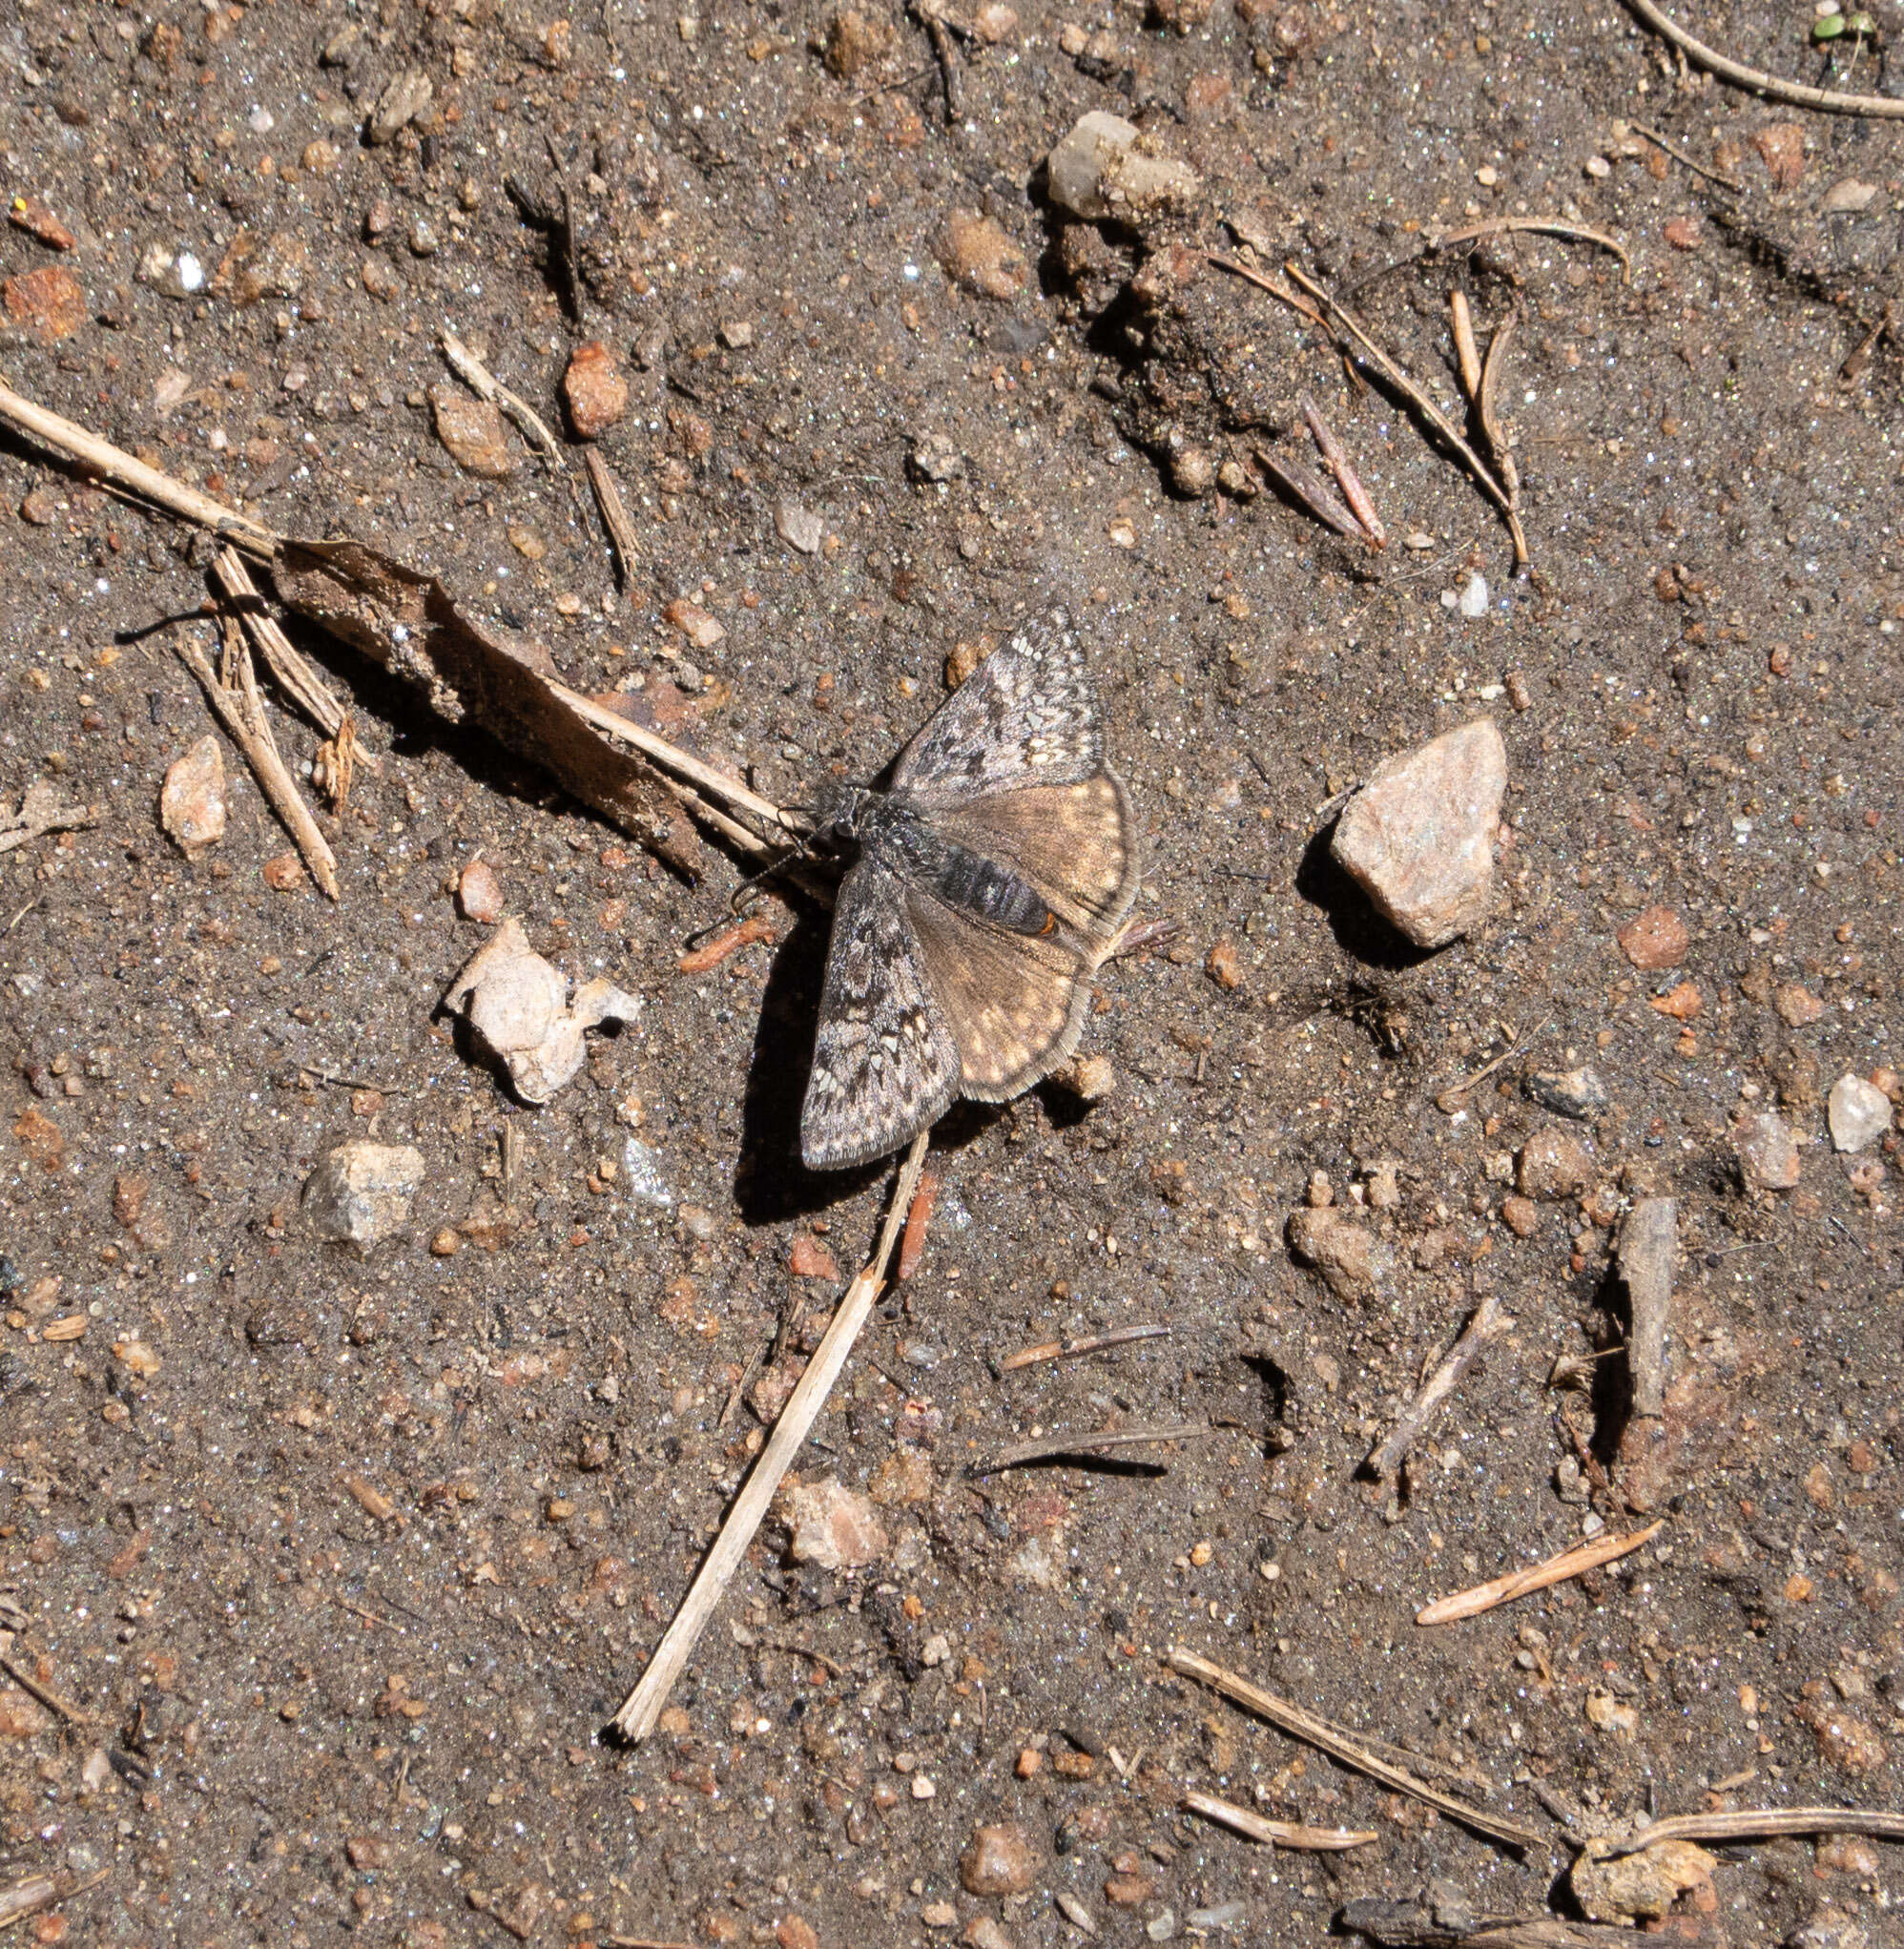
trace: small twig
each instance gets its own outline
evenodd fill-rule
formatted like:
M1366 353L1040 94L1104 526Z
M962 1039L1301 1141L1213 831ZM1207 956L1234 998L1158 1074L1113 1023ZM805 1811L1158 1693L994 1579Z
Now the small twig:
M238 614L250 638L282 690L327 738L336 739L348 715L315 667L292 643L275 617L262 608L262 596L238 550L226 546L215 558L212 566L214 577L229 598L239 605ZM358 745L354 749L355 762L373 774L381 773L381 761Z
M1304 298L1267 275L1226 254L1207 251L1202 254L1211 265L1239 278L1264 291L1316 326L1328 330L1327 321L1322 313Z
M1743 193L1744 185L1736 179L1704 165L1659 132L1642 122L1628 118L1628 125L1634 132L1698 175L1734 193Z
M758 1648L806 1660L822 1668L835 1678L843 1678L849 1674L849 1668L824 1654L804 1646L789 1642L764 1639L759 1641Z
M1193 1440L1217 1432L1207 1420L1103 1431L1066 1434L1027 1441L1003 1451L986 1460L967 1465L966 1477L974 1479L1035 1462L1060 1457L1091 1456L1156 1442Z
M1495 467L1517 511L1519 503L1519 472L1497 411L1497 401L1507 348L1518 321L1512 314L1496 327L1491 337L1475 399L1476 415Z
M1604 233L1553 218L1530 217L1506 217L1488 220L1462 231L1432 234L1427 246L1436 252L1459 244L1500 235L1536 233L1593 243L1619 258L1623 268L1623 284L1631 282L1632 267L1629 252L1613 238Z
M1259 446L1253 449L1256 462L1319 523L1340 534L1361 538L1365 533L1348 508L1343 506L1314 472L1295 462L1280 460L1267 449Z
M10 1658L0 1653L0 1668L18 1685L50 1711L76 1726L91 1727L94 1722L86 1711L41 1684Z
M328 1085L355 1089L370 1090L382 1095L388 1096L405 1093L409 1086L386 1084L343 1073L313 1063L303 1062L297 1065L300 1070Z
M180 659L199 682L219 721L247 760L260 787L288 830L319 886L334 902L341 900L335 859L269 736L268 730L255 726L238 695L222 687L197 644L187 641L174 645ZM243 644L235 619L226 616L224 626Z
M962 118L964 107L958 53L948 25L933 0L919 0L912 10L926 29L942 78L946 124L953 127Z
M1542 1563L1438 1600L1418 1610L1415 1620L1418 1626L1437 1626L1471 1618L1503 1604L1615 1562L1648 1543L1665 1526L1663 1518L1637 1532L1622 1535L1607 1534L1557 1554Z
M1367 1456L1358 1473L1379 1481L1390 1476L1488 1343L1512 1324L1511 1317L1503 1314L1494 1294L1484 1295L1459 1337L1416 1398L1403 1412L1393 1432Z
M1457 354L1459 377L1463 391L1472 406L1478 398L1481 380L1481 365L1468 301L1464 294L1458 289L1450 293L1451 330Z
M1839 381L1846 385L1853 384L1862 374L1879 339L1892 330L1894 314L1894 301L1887 300L1878 319L1860 342L1846 359L1839 369Z
M1342 1852L1376 1841L1378 1832L1314 1827L1264 1817L1246 1808L1199 1792L1186 1790L1182 1803L1185 1808L1229 1827L1250 1838L1288 1850L1324 1853Z
M525 401L497 380L462 342L446 329L440 333L439 345L451 368L482 399L500 407L517 425L530 445L559 469L562 466L562 448L547 425Z
M1506 1049L1469 1077L1441 1090L1435 1099L1437 1108L1446 1113L1452 1113L1462 1107L1461 1099L1517 1056L1524 1053L1551 1024L1554 1018L1550 1012L1529 1035L1518 1039Z
M55 1875L33 1874L0 1892L0 1933L53 1903L68 1901L97 1887L107 1879L112 1871L103 1868L76 1880L65 1873Z
M1103 1334L1040 1343L1024 1348L998 1360L997 1371L1001 1374L1017 1371L1035 1364L1057 1359L1078 1358L1134 1342L1169 1337L1172 1330L1169 1325L1158 1323L1127 1327Z
M1477 481L1504 513L1514 542L1517 567L1526 567L1530 559L1517 513L1506 491L1438 405L1373 339L1361 325L1320 283L1309 278L1292 261L1285 264L1287 274L1335 316L1342 327L1364 349L1378 370L1422 415L1461 458Z
M267 561L276 553L281 538L273 531L105 442L79 425L39 406L0 383L0 420L55 450L88 472L130 489L152 505L163 508Z
M1617 1263L1629 1294L1630 1326L1627 1347L1631 1418L1657 1420L1663 1419L1666 1372L1666 1344L1678 1245L1678 1211L1675 1199L1653 1197L1636 1203L1620 1226Z
M1320 454L1334 475L1344 498L1374 547L1379 550L1387 546L1387 534L1374 506L1344 447L1314 404L1304 394L1298 404Z
M97 810L81 804L61 804L57 791L49 780L37 779L27 787L16 814L0 813L0 853L5 853L51 832L82 828L97 823ZM6 931L10 933L25 912L24 908Z
M915 1275L923 1258L927 1234L938 1194L939 1179L934 1173L922 1173L918 1185L904 1225L895 1276L897 1282L906 1282Z
M677 1940L611 1934L598 1938L604 1949L690 1949L690 1945Z
M652 732L563 685L551 683L550 690L595 729L629 743L667 770L693 784L699 791L758 819L768 830L797 837L804 831L803 823L782 809Z
M583 458L601 517L610 538L618 585L625 591L633 575L638 550L635 530L614 477L597 448L591 445L584 447Z
M885 1282L885 1271L903 1223L927 1151L929 1132L921 1132L914 1141L899 1173L894 1194L873 1256L848 1286L821 1340L795 1388L681 1605L637 1683L614 1717L613 1730L623 1739L637 1744L652 1731L673 1685L751 1545L784 1477L820 1412Z
M1429 1786L1405 1770L1385 1761L1343 1729L1312 1714L1231 1671L1182 1648L1171 1647L1164 1660L1172 1669L1198 1679L1296 1738L1303 1740L1396 1791L1412 1795L1469 1828L1520 1849L1539 1845L1542 1836L1532 1828L1479 1809Z
M1790 1809L1746 1810L1661 1817L1612 1850L1617 1856L1639 1852L1661 1840L1730 1841L1824 1834L1855 1835L1893 1841L1904 1841L1904 1813L1822 1806L1808 1806Z
M1729 84L1769 98L1830 113L1891 119L1904 119L1904 98L1844 93L1787 81L1734 60L1705 44L1675 24L1649 0L1625 0L1627 6L1643 23L1666 39L1691 61Z
M1578 1922L1548 1915L1515 1917L1463 1914L1447 1917L1420 1904L1365 1897L1348 1902L1337 1917L1342 1930L1395 1949L1627 1949L1639 1933L1630 1927Z

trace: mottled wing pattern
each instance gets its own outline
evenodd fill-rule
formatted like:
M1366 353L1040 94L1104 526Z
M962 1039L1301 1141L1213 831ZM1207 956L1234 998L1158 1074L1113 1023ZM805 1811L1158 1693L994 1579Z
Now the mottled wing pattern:
M1024 936L990 927L942 904L923 890L909 887L905 898L942 1022L957 1047L961 1094L982 1100L1002 1102L1030 1088L1068 1057L1079 1040L1091 991L1087 978L1092 964L1062 935Z
M1102 730L1082 647L1062 609L1022 628L956 692L906 747L894 772L893 790L927 810L1025 785L1077 782L1099 770L1103 762Z
M843 1169L885 1155L938 1120L960 1089L960 1052L931 993L902 883L878 860L864 858L842 879L836 906L814 1059L802 1112L801 1146L809 1169Z
M1143 872L1135 828L1125 788L1113 773L1103 767L1071 785L1034 784L940 808L932 816L936 831L1013 872L1036 889L1058 919L1087 948L1088 967L1094 969L1112 943L1134 900Z

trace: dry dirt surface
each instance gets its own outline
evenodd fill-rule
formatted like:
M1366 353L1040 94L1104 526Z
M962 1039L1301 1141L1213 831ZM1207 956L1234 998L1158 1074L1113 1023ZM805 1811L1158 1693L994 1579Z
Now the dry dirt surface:
M796 1474L871 1499L873 1562L795 1561L786 1509L764 1527L652 1742L631 1752L598 1736L675 1607L801 1357L876 1231L886 1177L804 1174L796 1141L827 918L799 895L767 896L768 937L683 974L746 868L699 840L696 882L339 642L292 625L341 692L368 757L330 837L341 902L275 863L290 842L228 743L225 835L188 860L158 822L164 773L216 726L174 646L212 650L202 537L0 444L0 816L38 782L89 821L0 850L0 1902L47 1893L14 1940L214 1944L1316 1942L1353 1902L1581 1918L1565 1873L1587 1837L1706 1808L1902 1805L1899 1157L1900 363L1904 144L1897 123L1789 110L1702 80L1614 5L995 0L962 13L637 0L20 4L5 10L0 369L11 386L280 530L370 540L550 651L560 670L787 804L876 770L1013 620L1061 601L1080 618L1149 849L1142 947L1106 968L1075 1083L942 1125L924 1256L876 1315ZM1386 758L1487 714L1508 754L1491 917L1432 955L1376 928L1328 864L1336 800ZM1897 1847L1811 1836L1728 1847L1684 1878L1668 1940L1843 1949L1899 1941ZM468 890L577 982L601 975L640 1003L544 1108L519 1104L437 1002L487 934L451 892L480 853ZM1447 294L1514 332L1499 387L1533 572L1464 469L1311 321L1203 253L1318 279L1459 419ZM1245 1674L1544 1838L1517 1853L1322 1757L1166 1667L1173 1645ZM1618 1229L1638 1198L1679 1200L1664 1417L1632 1444ZM1043 159L1088 110L1131 119L1178 194L1086 222L1053 206ZM301 1188L349 1140L416 1148L423 1177L395 1234L362 1256L315 1235ZM1883 46L1811 48L1809 10L1734 0L1694 24L1739 58L1800 80L1895 92ZM1267 484L1256 449L1307 461L1306 392L1351 451L1392 537L1382 553L1326 531ZM1464 1623L1418 1628L1425 1601L1657 1517L1660 1535L1624 1562ZM1391 1481L1357 1472L1479 1304L1509 1316ZM973 1477L968 1466L1037 1434L1193 1421L1205 1439ZM437 343L447 326L558 433L560 467L470 409ZM1276 1853L1182 1811L1186 1790L1376 1838L1344 1855ZM620 589L580 460L586 425L627 500L634 549ZM1330 1209L1356 1234L1327 1279L1286 1242L1298 1210ZM1876 1079L1877 1129L1840 1154L1825 1105L1839 1078ZM1008 1369L1025 1345L1149 1324L1169 1334ZM273 699L278 741L307 777L319 736ZM1613 238L1523 233L1437 238L1521 215Z

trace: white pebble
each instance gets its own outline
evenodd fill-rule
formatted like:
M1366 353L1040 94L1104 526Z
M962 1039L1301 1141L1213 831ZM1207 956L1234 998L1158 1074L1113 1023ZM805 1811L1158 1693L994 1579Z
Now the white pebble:
M1458 599L1459 612L1466 618L1475 619L1486 614L1490 593L1484 578L1478 573L1472 573Z

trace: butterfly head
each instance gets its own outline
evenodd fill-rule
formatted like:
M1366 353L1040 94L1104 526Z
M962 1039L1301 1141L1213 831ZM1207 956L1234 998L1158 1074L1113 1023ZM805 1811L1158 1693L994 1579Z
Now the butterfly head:
M884 795L856 785L835 783L822 788L813 804L814 837L820 843L862 840L879 806L883 802Z

